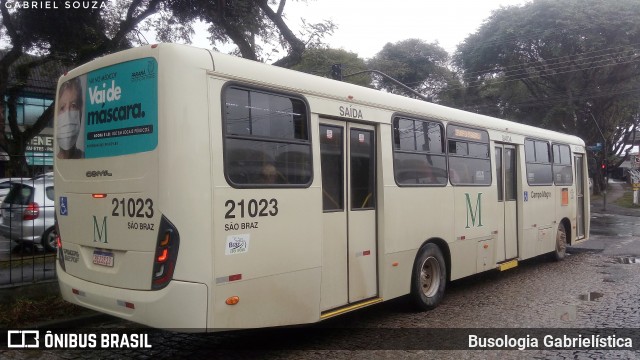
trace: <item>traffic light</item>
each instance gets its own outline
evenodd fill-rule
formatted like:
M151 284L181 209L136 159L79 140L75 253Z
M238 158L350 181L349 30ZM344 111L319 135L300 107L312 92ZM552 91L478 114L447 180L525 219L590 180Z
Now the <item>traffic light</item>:
M331 74L332 78L336 80L342 80L342 68L341 64L334 64L332 65Z
M601 172L603 176L606 176L607 174L607 166L605 162L604 161L601 165Z

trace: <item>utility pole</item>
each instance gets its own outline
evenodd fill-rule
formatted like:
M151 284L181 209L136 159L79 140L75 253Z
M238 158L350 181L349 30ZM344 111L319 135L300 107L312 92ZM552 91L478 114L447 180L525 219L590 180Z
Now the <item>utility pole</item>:
M607 147L607 140L592 113L589 113L595 124L603 139L603 143L604 171L604 177L605 183L603 191L603 210L607 211L606 210L607 200L608 175L608 163L607 156L608 158Z
M333 79L341 81L343 80L342 69L342 64L333 64L332 67L331 75Z

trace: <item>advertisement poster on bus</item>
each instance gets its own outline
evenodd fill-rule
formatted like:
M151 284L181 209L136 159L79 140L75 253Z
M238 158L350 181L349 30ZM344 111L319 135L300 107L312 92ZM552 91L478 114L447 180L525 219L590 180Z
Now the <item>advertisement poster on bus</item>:
M60 159L98 158L131 154L148 151L155 149L158 141L157 130L158 119L157 62L152 58L144 58L118 64L93 71L66 81L59 88L56 107L57 111L56 124L56 156Z

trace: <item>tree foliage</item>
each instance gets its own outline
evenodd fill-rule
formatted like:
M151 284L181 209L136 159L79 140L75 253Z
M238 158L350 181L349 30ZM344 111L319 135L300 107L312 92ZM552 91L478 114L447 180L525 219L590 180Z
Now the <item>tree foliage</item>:
M623 155L623 139L631 136L639 121L640 98L640 57L638 43L640 36L640 3L636 0L604 1L598 0L535 0L521 7L503 8L493 13L478 30L462 43L454 57L456 66L460 69L466 86L465 107L470 110L503 117L580 136L588 145L603 141L603 134L609 147L609 153Z
M171 13L180 23L191 23L196 20L203 21L209 25L210 40L214 43L234 43L238 48L238 54L244 58L259 61L272 59L266 59L268 47L272 46L281 47L287 51L285 55L272 64L289 68L299 63L306 49L318 44L324 36L331 34L335 29L335 25L329 20L318 23L304 23L302 34L295 34L285 20L285 10L286 0L169 0L167 6ZM158 23L160 29L167 24Z
M341 49L317 48L306 50L300 63L292 67L292 69L312 74L326 77L330 77L331 69L334 64L341 64L344 81L363 86L371 86L371 74L363 74L352 76L347 75L367 70L367 67L364 59L359 58L357 54Z
M457 83L453 72L448 69L449 54L443 48L436 43L427 43L419 39L408 39L394 43L387 43L380 52L368 61L368 68L381 71L420 93L437 101L439 95L445 88L451 88ZM404 94L412 96L408 91L387 79L381 78L376 83L377 87L393 93Z

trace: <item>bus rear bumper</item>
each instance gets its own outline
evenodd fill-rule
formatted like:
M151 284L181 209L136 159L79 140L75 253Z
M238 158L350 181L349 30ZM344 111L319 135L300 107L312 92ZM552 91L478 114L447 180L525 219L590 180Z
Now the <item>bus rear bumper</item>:
M196 283L173 280L164 289L151 291L116 288L89 282L70 275L60 268L57 263L57 275L62 297L67 301L93 310L152 327L180 331L198 332L207 330L207 285L200 283Z

